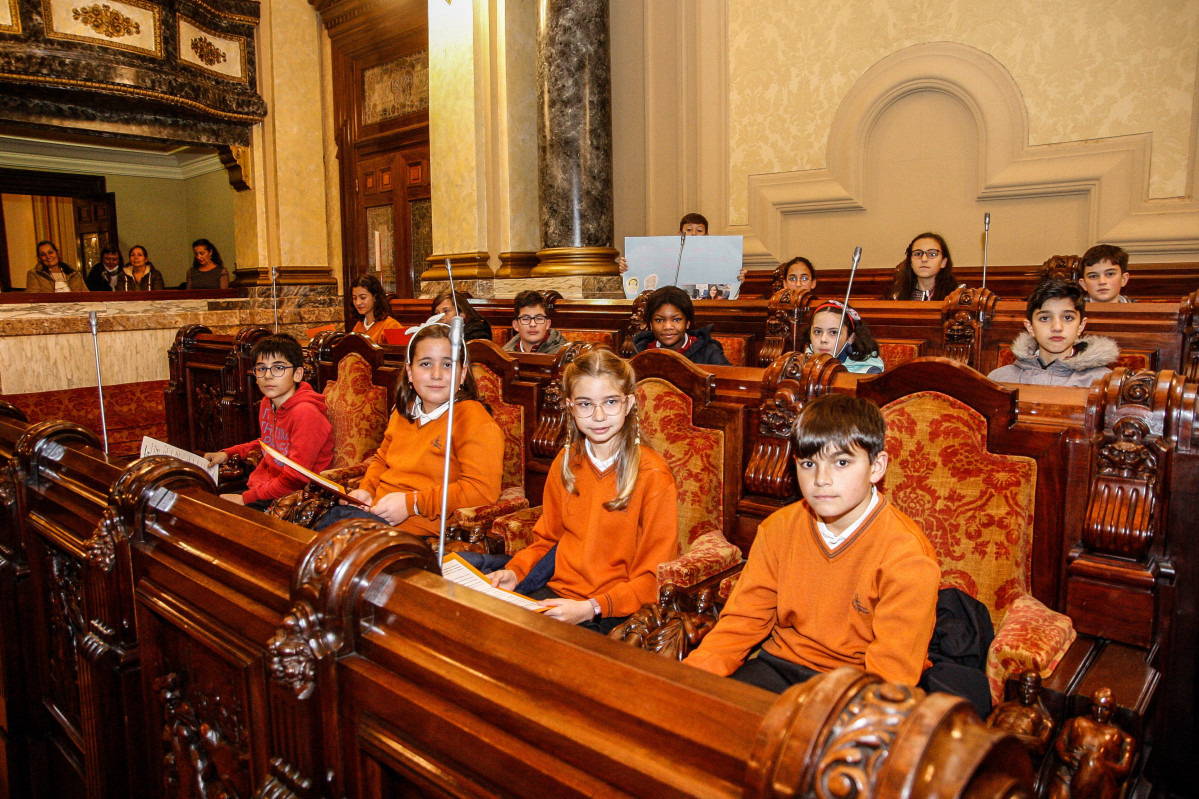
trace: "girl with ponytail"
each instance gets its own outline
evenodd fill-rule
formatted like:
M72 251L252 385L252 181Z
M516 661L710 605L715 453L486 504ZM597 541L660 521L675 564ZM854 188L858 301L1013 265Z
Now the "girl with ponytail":
M568 426L567 442L551 468L544 494L544 511L534 530L534 541L510 560L504 569L491 573L492 585L512 590L553 547L557 548L553 574L546 588L534 594L547 608L548 617L607 633L646 603L657 600L656 566L678 556L677 490L672 473L660 455L640 441L634 385L636 378L630 365L610 351L601 348L582 355L567 367L562 382L573 424Z

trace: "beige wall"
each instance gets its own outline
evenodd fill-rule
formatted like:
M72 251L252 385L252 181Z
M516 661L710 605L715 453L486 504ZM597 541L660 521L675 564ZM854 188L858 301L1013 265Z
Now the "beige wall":
M184 280L186 271L191 264L191 256L188 220L188 201L185 181L181 180L105 174L107 190L116 194L118 237L122 258L126 260L131 246L140 245L146 248L150 260L163 274L167 287L176 286ZM229 203L224 203L224 211L227 216L230 210ZM216 177L226 174L222 170Z
M36 249L37 239L35 232L33 211L31 197L27 195L13 195L6 194L1 195L3 206L3 215L8 255L10 282L14 289L25 288L27 271L37 265Z
M808 0L661 0L649 5L620 0L613 4L614 122L616 127L617 219L626 236L644 219L647 234L667 234L683 210L700 210L710 218L713 232L745 234L747 263L764 266L801 252L830 267L847 265L853 244L863 244L866 267L892 266L913 234L932 227L949 236L958 264L981 263L982 213L992 212L989 263L1035 263L1056 252L1078 252L1098 240L1126 244L1135 260L1199 260L1199 207L1194 196L1199 118L1196 75L1199 68L1199 3L1187 0L1142 4L1092 1L1072 4L946 0L870 1L847 8ZM615 65L625 59L642 62L640 71Z

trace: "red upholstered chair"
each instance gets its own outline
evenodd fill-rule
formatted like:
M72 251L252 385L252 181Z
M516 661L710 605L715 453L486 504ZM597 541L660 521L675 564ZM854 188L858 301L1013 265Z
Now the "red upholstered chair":
M618 332L594 329L579 329L557 328L568 342L582 342L605 346L615 351L617 347Z
M678 484L680 557L658 566L658 586L671 583L685 590L694 589L741 565L741 551L728 540L732 531L741 455L741 416L736 406L714 400L715 377L672 351L649 350L631 359L638 380L636 390L642 441L659 452L670 466ZM494 521L491 533L502 541L502 551L514 554L533 540L532 528L540 516L540 507Z
M1111 364L1112 369L1118 366L1122 366L1132 370L1154 369L1155 353L1144 351L1128 351L1122 350L1115 363ZM1003 346L997 354L997 364L996 368L1013 363L1016 359L1009 346Z
M987 671L994 701L1001 700L1006 675L1032 667L1049 677L1076 637L1069 618L1053 611L1034 598L1033 559L1038 472L1038 461L1031 455L1040 444L1004 434L1014 415L1011 395L988 391L981 374L939 358L912 363L858 384L858 394L879 402L887 423L886 449L892 459L880 488L898 508L918 522L939 556L943 587L957 587L988 607L997 635L988 654Z
M750 346L750 336L741 334L713 334L712 338L722 344L726 358L732 366L747 366Z
M910 362L923 355L926 341L906 340L878 340L879 355L884 364L884 369L892 369L902 364Z

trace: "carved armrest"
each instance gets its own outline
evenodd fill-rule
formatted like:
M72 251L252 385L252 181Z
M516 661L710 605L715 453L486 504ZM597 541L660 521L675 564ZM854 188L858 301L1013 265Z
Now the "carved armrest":
M1011 604L988 650L986 670L994 704L1002 701L1005 681L1008 675L1031 669L1039 672L1043 680L1050 677L1077 637L1071 619L1066 615L1053 611L1031 596L1023 594Z
M262 460L263 454L261 450L254 450L243 457L232 455L218 467L218 490L222 493L235 493L238 486L244 487L249 477Z
M672 584L665 584L660 588L658 602L645 604L624 622L609 633L609 637L635 647L645 649L675 660L681 660L701 642L717 621L713 588L705 588L696 596L683 592Z
M456 551L465 549L487 553L498 553L504 551L502 539L489 535L492 525L497 518L515 513L529 508L528 500L524 495L522 487L514 486L502 492L497 502L489 505L458 509L450 517L447 524L447 538L460 544L450 549Z
M490 545L492 551L514 554L534 541L533 528L543 512L540 505L496 518L492 523L488 536L494 540Z
M663 586L669 583L684 589L693 587L728 570L740 565L742 557L740 549L727 540L719 531L713 529L701 534L693 540L686 552L675 559L659 565L657 571L658 586Z

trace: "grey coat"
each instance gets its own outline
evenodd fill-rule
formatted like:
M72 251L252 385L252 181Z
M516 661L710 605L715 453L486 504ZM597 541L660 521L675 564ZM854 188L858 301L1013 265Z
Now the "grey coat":
M1027 332L1022 332L1010 347L1017 360L1013 363L995 369L987 377L998 382L1041 385L1088 387L1096 380L1111 371L1110 366L1119 356L1118 346L1113 339L1100 336L1083 336L1076 343L1071 357L1057 359L1043 368L1037 356L1038 348L1035 338Z

